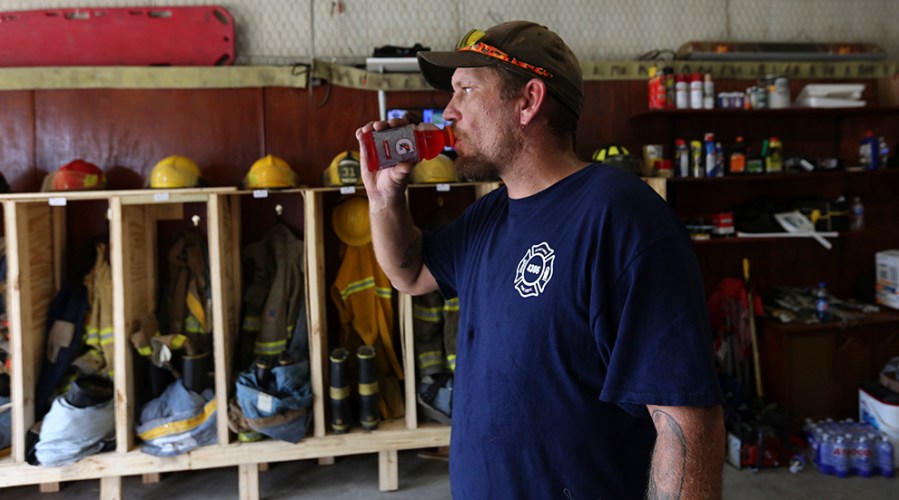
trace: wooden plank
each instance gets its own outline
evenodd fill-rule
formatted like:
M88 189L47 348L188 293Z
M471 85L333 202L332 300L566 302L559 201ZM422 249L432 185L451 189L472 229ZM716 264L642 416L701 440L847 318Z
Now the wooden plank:
M64 207L55 206L51 208L51 222L53 265L53 281L54 289L60 290L62 286L62 280L66 273L67 238L66 237L66 211Z
M161 482L161 474L157 473L150 473L141 475L142 484L155 484Z
M334 465L335 463L335 457L320 457L317 462L319 463L317 464L321 466Z
M400 336L404 370L406 374L404 382L405 404L405 418L407 428L411 430L418 427L417 406L417 373L415 361L414 336L414 322L412 296L397 291L399 295L398 304L398 312L400 324Z
M50 209L47 204L33 204L4 201L4 209L7 249L8 312L13 369L11 378L12 426L11 454L15 463L25 463L25 436L35 419L35 386L40 362L44 352L44 327L47 310L53 294L52 245L47 244L51 239Z
M237 332L229 328L230 322L225 313L229 299L226 284L226 264L231 262L224 253L226 236L228 232L227 226L229 198L213 194L209 199L207 211L207 228L210 281L212 297L213 351L215 371L214 375L215 395L218 407L216 424L217 428L218 444L223 445L229 443L231 434L228 425L228 401L232 362L231 357L233 342ZM228 309L233 313L233 307Z
M60 482L50 482L48 483L41 483L39 486L39 491L42 493L56 493L60 491Z
M142 257L135 254L134 247L141 249L140 240L136 241L132 240L131 221L142 214L131 210L125 215L120 197L112 197L110 201L110 262L112 274L113 300L114 348L115 430L117 451L121 453L128 452L134 445L134 435L132 428L134 409L134 384L132 376L132 349L130 341L132 330L132 295L141 291L140 278L133 282L133 273L126 272Z
M105 476L100 478L100 494L99 496L100 500L121 500L124 498L123 493L123 482L121 476L109 477Z
M10 201L4 201L4 219L7 267L7 316L9 323L9 339L12 350L11 361L14 368L10 376L11 391L10 398L12 404L11 415L11 455L17 464L25 461L25 434L27 430L26 422L33 422L33 414L26 416L24 400L24 372L21 368L24 364L24 351L17 346L22 345L26 324L31 316L24 313L22 306L23 294L21 278L20 249L27 235L19 230L18 205ZM29 283L26 279L25 286Z
M310 378L313 394L313 421L314 425L313 436L322 437L326 435L327 425L325 418L325 389L328 379L327 371L328 366L326 304L327 297L325 279L325 248L323 206L323 192L306 192L304 196L304 234L306 258L306 294L308 318L310 371Z
M662 198L667 200L667 179L662 177L644 177L643 180L655 190Z
M397 450L387 450L379 452L379 490L383 492L388 491L396 491L398 488L398 454Z
M253 463L239 465L239 498L242 500L257 500L260 498L259 485L259 468L257 464Z

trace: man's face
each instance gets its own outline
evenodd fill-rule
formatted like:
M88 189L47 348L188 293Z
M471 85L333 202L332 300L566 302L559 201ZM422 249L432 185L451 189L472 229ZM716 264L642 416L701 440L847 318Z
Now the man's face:
M459 68L454 72L452 83L454 91L452 99L444 111L444 117L455 122L454 129L456 136L455 149L458 155L455 165L457 172L465 178L473 180L484 180L500 177L521 149L523 142L514 105L515 101L504 101L501 96L500 79L495 70L488 68Z

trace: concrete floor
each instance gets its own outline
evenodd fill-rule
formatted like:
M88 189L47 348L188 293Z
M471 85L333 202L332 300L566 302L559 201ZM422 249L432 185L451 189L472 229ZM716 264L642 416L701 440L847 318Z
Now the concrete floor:
M318 500L345 499L438 500L451 498L447 476L448 464L444 461L421 457L416 451L399 452L399 491L382 493L378 491L378 467L377 454L337 458L335 465L321 466L311 460L271 464L268 471L260 473L261 496L265 499L303 499ZM899 498L899 478L876 477L867 479L855 477L843 479L822 475L812 468L793 475L785 468L763 470L757 473L725 466L724 479L724 498L728 500L791 500L824 499L842 500ZM123 481L124 499L206 500L238 498L237 467L165 474L159 483L143 485L139 477L128 477ZM37 486L18 487L0 490L0 499L33 500L91 500L99 498L99 481L64 482L59 493L39 493Z

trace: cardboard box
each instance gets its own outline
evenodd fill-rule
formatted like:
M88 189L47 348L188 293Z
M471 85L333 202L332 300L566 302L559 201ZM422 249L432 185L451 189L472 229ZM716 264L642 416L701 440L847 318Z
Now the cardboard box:
M899 250L887 250L876 253L876 277L875 292L876 302L883 305L894 308L899 309Z
M884 400L892 398L886 397L882 399L877 396L877 390L872 391L864 387L859 389L859 421L870 424L888 437L893 447L894 468L899 468L899 404ZM888 391L884 387L881 391Z

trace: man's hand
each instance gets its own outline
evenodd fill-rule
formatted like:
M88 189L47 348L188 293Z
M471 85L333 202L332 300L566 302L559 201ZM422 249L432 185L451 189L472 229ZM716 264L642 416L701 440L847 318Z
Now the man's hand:
M365 134L375 131L398 127L408 124L405 119L392 119L388 121L372 121L356 130L355 135L359 144L361 162L361 174L369 200L370 209L375 211L383 209L392 202L396 202L399 198L403 197L413 165L408 163L400 163L391 168L381 169L371 172L368 167L370 162L377 162L377 158L369 160L363 138Z

